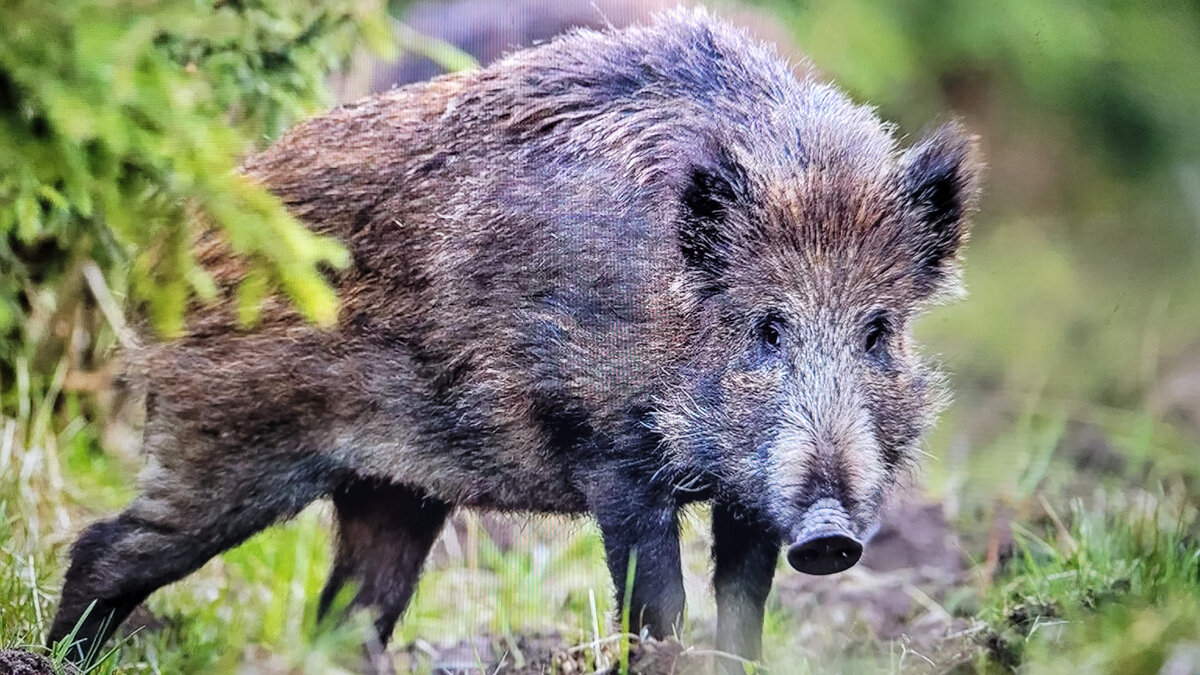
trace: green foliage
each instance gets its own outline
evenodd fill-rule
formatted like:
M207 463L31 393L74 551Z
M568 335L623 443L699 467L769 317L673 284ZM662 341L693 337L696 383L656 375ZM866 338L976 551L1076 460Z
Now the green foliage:
M1077 137L1106 153L1121 170L1140 170L1181 158L1194 159L1200 147L1195 110L1200 107L1200 87L1171 86L1194 78L1194 64L1200 61L1200 14L1193 3L1180 1L1160 3L1016 0L980 4L969 0L907 0L885 3L857 0L818 3L779 0L763 3L781 12L818 66L904 123L921 124L946 110L1002 101L1018 124L1039 118L1048 125L1054 116L1064 116ZM974 96L986 96L990 101L969 100Z
M0 5L0 149L0 379L11 388L15 364L31 342L62 327L31 325L30 316L47 304L52 314L72 293L59 294L89 260L97 263L112 285L146 306L154 327L167 335L181 331L185 307L194 298L211 299L217 289L192 258L191 242L200 227L215 227L251 265L242 318L253 319L252 306L268 287L281 289L307 318L328 324L336 317L336 298L318 271L320 265L345 265L346 253L337 242L313 235L286 212L279 201L235 171L241 157L279 133L290 121L326 102L323 79L364 38L383 51L390 41L381 3L374 0L339 0L317 3L300 0L161 0L142 4L112 0L16 0Z

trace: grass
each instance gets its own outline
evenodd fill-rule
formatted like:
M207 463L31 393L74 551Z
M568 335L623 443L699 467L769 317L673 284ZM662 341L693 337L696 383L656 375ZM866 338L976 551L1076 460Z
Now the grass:
M988 627L986 659L999 666L1023 664L1029 672L1059 672L1068 663L1077 672L1158 672L1176 649L1200 638L1200 542L1195 537L1195 510L1177 496L1141 494L1099 501L1088 508L1079 500L1072 505L1068 527L1053 513L1054 530L1045 537L1022 527L1018 529L1019 550L1000 581L988 591L987 603L979 618Z

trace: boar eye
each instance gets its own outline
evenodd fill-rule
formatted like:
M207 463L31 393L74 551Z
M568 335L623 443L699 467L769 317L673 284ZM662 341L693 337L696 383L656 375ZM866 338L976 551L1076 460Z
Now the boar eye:
M884 353L886 339L890 331L890 327L886 315L880 314L872 318L867 327L864 339L864 350L869 354L873 356L880 356Z
M780 327L780 320L776 317L771 316L761 321L758 327L758 334L762 344L772 350L778 349L781 343L782 339Z
M779 347L780 337L778 329L773 325L768 325L763 327L763 340L768 346L775 347Z

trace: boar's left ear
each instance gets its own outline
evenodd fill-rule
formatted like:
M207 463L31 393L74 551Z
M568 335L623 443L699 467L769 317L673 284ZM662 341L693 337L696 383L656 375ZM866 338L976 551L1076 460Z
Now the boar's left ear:
M747 204L748 180L744 168L724 149L715 151L703 161L691 165L686 176L681 196L681 208L678 236L680 250L689 268L703 280L701 292L704 296L719 292L722 287L721 278L728 266L730 257L730 222L739 207Z
M967 237L967 220L977 201L980 170L976 138L965 133L957 123L951 123L943 126L906 152L902 160L902 190L913 220L912 249L915 254L916 272L927 292L931 293L943 287L956 273L956 255Z

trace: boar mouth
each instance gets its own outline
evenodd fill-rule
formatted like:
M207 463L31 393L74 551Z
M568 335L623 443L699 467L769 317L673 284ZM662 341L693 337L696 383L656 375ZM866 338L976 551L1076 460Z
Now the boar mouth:
M863 544L854 534L850 516L838 501L833 499L821 499L812 505L805 514L793 543L787 551L787 558L790 565L799 572L815 575L827 575L845 571L857 563L863 551Z

